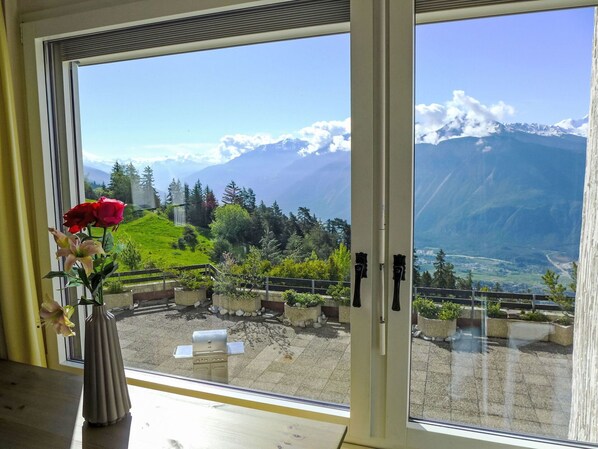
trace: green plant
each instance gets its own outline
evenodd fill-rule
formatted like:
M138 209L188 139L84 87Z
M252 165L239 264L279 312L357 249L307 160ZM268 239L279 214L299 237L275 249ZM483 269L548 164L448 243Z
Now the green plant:
M519 316L519 318L522 320L538 322L548 322L549 320L547 316L543 313L536 311L531 311L527 312L523 310Z
M116 294L123 293L124 291L122 282L116 279L108 279L104 284L104 289L105 293L112 294Z
M491 301L487 303L487 316L491 318L507 318L507 314L506 312L501 310L501 303L498 301Z
M307 293L298 293L294 290L288 290L282 293L282 297L286 304L292 307L302 308L315 307L324 303L325 299L321 295L317 294Z
M205 276L202 270L180 270L177 276L179 284L185 289L190 290L197 290L203 288L207 289L213 287L213 282L211 278L207 276Z
M263 285L263 277L261 269L262 260L258 250L252 247L243 265L237 266L233 257L228 253L224 253L224 261L219 265L219 269L214 282L214 292L231 298L242 299L250 299L259 296L255 290Z
M443 320L449 321L451 320L455 320L460 317L462 309L461 305L448 301L442 303L438 315L438 319Z
M339 284L330 285L327 290L326 294L332 297L333 301L334 301L340 306L350 306L350 288L345 286L341 283L337 283Z
M439 310L435 303L430 299L418 296L413 302L413 308L417 313L421 315L425 318L432 319L438 319L438 314Z
M569 315L566 314L554 320L555 323L565 326L568 326L573 325L574 321L573 317Z

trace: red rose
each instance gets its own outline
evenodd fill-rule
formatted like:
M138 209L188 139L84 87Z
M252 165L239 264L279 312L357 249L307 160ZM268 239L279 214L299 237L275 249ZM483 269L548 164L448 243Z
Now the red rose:
M101 197L95 205L95 214L96 222L95 226L105 228L117 226L123 219L124 209L126 205L122 202L118 200Z
M95 205L92 203L81 203L65 213L63 217L65 226L69 228L69 232L74 233L79 232L97 219L94 213Z

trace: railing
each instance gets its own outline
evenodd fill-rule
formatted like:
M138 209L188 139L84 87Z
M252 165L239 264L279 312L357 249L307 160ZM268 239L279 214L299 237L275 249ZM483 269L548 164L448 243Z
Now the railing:
M492 292L469 290L461 290L445 289L425 287L414 287L414 293L413 297L419 296L423 296L432 300L438 303L445 301L449 301L471 307L472 313L476 305L481 306L489 300L500 301L502 308L506 309L529 310L561 310L561 306L550 300L548 296L528 293Z
M141 283L161 281L164 289L167 280L177 278L176 271L199 270L203 270L203 274L212 277L216 276L217 269L210 264L197 264L199 265L194 265L170 268L168 272L161 269L152 269L123 272L117 272L111 277L118 280L124 284L137 284Z

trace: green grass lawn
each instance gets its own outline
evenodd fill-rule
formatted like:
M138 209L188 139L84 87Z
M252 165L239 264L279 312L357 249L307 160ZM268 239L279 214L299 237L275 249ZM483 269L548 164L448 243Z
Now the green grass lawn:
M133 221L121 224L115 235L116 240L123 236L127 235L137 244L142 257L142 267L151 261L158 267L179 266L207 263L211 262L209 255L213 245L209 239L198 233L198 244L194 252L189 249L181 250L172 248L172 243L177 242L183 233L183 227L178 227L165 217L150 212L142 217Z

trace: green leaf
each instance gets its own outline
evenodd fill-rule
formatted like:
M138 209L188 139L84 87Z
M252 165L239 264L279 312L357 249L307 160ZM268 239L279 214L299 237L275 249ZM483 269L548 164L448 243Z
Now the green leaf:
M89 299L85 297L81 297L79 300L78 304L81 305L92 305L96 304L94 300L93 302L93 299Z
M68 273L67 273L63 271L50 271L50 272L46 274L43 278L47 279L51 279L57 277L67 277L69 276Z
M113 250L114 246L114 238L111 232L107 231L104 239L103 246L105 252L110 252Z

